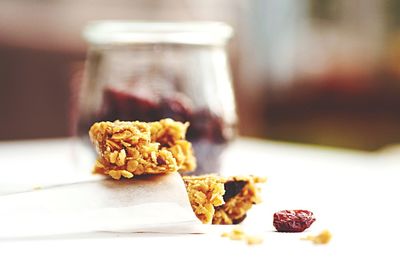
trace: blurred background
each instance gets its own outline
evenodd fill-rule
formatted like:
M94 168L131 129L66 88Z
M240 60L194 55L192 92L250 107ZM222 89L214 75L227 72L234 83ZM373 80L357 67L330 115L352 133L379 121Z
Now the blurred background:
M212 0L192 1L184 0L0 0L0 140L57 137L70 135L69 122L70 100L79 84L87 47L81 36L82 27L90 20L101 19L170 20L213 20L224 21L232 25L236 33L228 47L233 76L241 134L269 139L368 150L375 150L387 145L400 142L400 0Z

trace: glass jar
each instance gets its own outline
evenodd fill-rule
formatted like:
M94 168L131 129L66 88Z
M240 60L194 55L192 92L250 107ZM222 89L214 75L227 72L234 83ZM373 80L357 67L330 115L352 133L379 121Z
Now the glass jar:
M221 153L235 136L237 118L228 61L225 46L232 33L231 26L217 22L161 22L107 21L100 21L89 24L84 31L84 36L90 45L87 57L83 85L80 97L77 131L79 135L85 137L92 122L105 120L154 121L167 118L190 123L187 134L187 139L192 142L198 163L197 173L218 172Z

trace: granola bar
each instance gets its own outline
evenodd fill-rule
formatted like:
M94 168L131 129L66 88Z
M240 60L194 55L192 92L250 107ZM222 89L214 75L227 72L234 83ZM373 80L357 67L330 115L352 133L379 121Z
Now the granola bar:
M183 176L183 178L192 208L197 217L204 223L211 223L215 212L215 207L223 205L224 203L223 195L225 194L224 184L222 180L218 177L211 175L204 175L202 176Z
M259 193L260 189L256 184L265 182L265 178L253 176L234 176L226 178L216 175L212 175L194 176L185 176L183 177L193 210L197 216L203 223L224 224L238 224L244 220L247 212L253 205L262 202Z
M216 208L216 211L213 217L213 224L237 224L241 222L246 218L247 212L253 205L261 202L260 191L260 187L256 184L263 183L267 180L263 177L251 176L232 176L225 180L224 186L226 191L224 195L225 204Z
M191 143L185 140L185 136L189 123L185 123L177 122L171 119L164 119L159 121L146 123L137 121L129 122L128 121L100 122L93 124L89 131L89 135L92 142L95 146L98 155L93 172L108 175L115 179L119 179L122 177L131 178L135 175L168 173L176 171L191 171L195 169L196 163L193 153Z

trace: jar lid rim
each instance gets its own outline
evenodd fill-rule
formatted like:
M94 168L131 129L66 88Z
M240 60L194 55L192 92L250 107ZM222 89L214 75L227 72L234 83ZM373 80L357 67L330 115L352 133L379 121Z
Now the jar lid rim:
M83 36L88 43L95 44L119 44L150 43L170 43L181 44L204 45L224 45L228 39L233 35L233 28L226 23L214 21L141 21L119 20L101 20L89 22L83 31Z

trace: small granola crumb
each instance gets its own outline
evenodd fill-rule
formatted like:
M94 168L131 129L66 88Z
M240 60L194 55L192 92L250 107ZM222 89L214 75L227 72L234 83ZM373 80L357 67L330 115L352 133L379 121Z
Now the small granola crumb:
M263 243L263 238L262 238L258 236L247 236L246 240L248 245L257 245Z
M263 240L261 237L257 236L252 236L247 234L240 228L235 228L230 232L226 232L222 233L221 237L227 237L231 239L232 240L244 240L249 245L255 245L260 244L264 241Z
M225 232L220 236L225 237L227 237L231 239L232 240L243 240L245 238L245 234L243 230L240 228L233 228L231 232Z
M311 241L315 244L325 244L329 243L332 237L332 235L329 230L324 230L318 235L314 236L310 235L306 237L300 239L305 240Z

